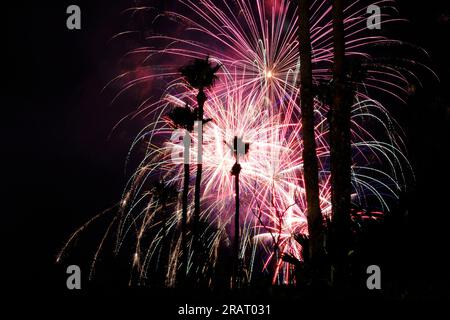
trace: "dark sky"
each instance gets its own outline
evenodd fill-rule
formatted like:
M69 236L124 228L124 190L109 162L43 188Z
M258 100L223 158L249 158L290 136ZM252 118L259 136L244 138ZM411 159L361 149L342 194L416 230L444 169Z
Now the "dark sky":
M6 247L2 254L2 260L10 272L7 281L16 287L16 291L24 293L39 290L58 292L64 288L63 271L52 263L55 255L70 232L94 214L112 205L119 199L125 180L123 167L129 144L140 128L140 122L128 123L107 139L111 129L120 118L135 108L135 104L122 102L110 107L111 96L100 92L103 86L116 74L118 53L124 49L108 43L108 39L126 26L127 20L120 16L120 11L128 7L132 1L78 0L74 1L58 1L57 6L49 1L31 1L8 5L2 9L2 52L3 56L2 91L2 195L1 224ZM411 22L399 32L403 38L425 48L431 54L431 65L441 78L441 84L428 80L401 114L407 132L411 156L417 175L417 188L407 201L410 208L411 221L405 233L413 248L410 259L417 265L410 267L420 273L421 289L430 286L432 290L449 279L442 262L444 252L448 253L449 205L448 173L450 77L449 22L448 1L415 2L403 0L399 2L400 14ZM73 2L81 6L83 15L82 31L68 31L65 27L65 8Z

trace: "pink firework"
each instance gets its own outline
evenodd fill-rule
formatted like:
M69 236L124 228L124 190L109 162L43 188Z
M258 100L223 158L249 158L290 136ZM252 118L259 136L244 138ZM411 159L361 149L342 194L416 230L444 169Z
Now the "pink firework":
M138 69L121 74L107 85L121 87L114 100L124 93L149 84L164 86L164 91L152 90L153 96L145 99L133 116L144 114L150 120L133 143L132 148L145 141L147 153L126 187L117 218L118 226L117 251L126 238L134 236L137 242L132 264L139 270L139 276L145 278L151 265L159 263L158 250L167 234L173 234L167 273L167 285L174 285L176 271L180 264L180 243L178 230L181 217L181 205L175 201L172 205L174 213L165 224L158 224L157 199L147 190L148 180L163 178L166 185L181 189L183 176L182 144L164 116L175 106L196 105L195 92L188 88L178 71L179 67L191 59L208 57L222 66L217 84L207 92L208 99L205 105L205 118L213 119L204 126L203 147L203 219L209 223L203 236L207 240L210 259L215 260L221 241L231 238L230 228L234 202L233 177L229 174L235 160L231 149L233 137L238 136L250 144L250 152L241 160L241 222L243 239L240 250L250 282L255 265L263 268L273 265L274 283L291 283L292 277L290 267L281 261L281 253L290 253L301 260L301 247L292 237L297 233L307 234L306 209L303 178L301 113L298 103L299 55L297 6L295 1L281 0L192 1L178 0L177 11L162 12L152 19L154 29L163 28L162 34L146 36L151 45L133 49L124 57L142 61ZM404 147L398 127L385 106L373 97L377 93L403 101L410 82L416 78L408 65L421 65L403 58L400 65L383 62L371 53L374 46L400 43L367 31L366 25L366 7L362 1L353 1L345 11L346 53L362 73L353 83L355 95L352 111L352 143L353 157L352 178L354 203L364 205L365 201L376 202L383 211L389 209L389 198L397 196L409 173L409 164L403 153ZM333 47L331 9L329 1L315 0L311 7L311 28L314 82L318 87L331 81ZM317 154L319 159L321 209L326 218L330 213L330 189L327 99L319 94L315 101ZM145 247L141 240L150 229L157 235ZM259 266L254 259L258 252L264 252L265 262ZM191 155L196 153L197 137L192 133ZM383 24L401 20L383 14ZM376 5L390 7L394 1L377 1ZM126 10L133 13L152 10L143 7ZM114 37L116 41L135 33L125 32Z

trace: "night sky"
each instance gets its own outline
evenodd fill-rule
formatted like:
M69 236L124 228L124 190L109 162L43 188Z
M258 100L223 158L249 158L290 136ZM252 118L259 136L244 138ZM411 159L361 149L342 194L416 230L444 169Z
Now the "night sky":
M9 4L2 9L2 49L3 59L2 88L2 135L1 221L3 240L2 263L8 270L6 281L14 293L27 296L38 293L47 296L70 295L65 288L64 266L54 266L55 255L72 231L92 216L116 203L120 198L127 175L124 171L124 162L130 143L142 126L142 119L127 122L110 135L112 128L119 119L135 109L136 102L128 100L110 106L111 92L101 93L103 87L118 71L118 59L125 48L108 42L111 36L125 29L128 21L119 13L131 5L133 1L78 0L74 1L58 1L58 5L45 1L25 1L31 4ZM406 132L410 157L415 170L417 182L412 192L402 199L402 205L408 208L408 221L398 233L387 256L398 257L405 281L409 283L417 298L449 297L449 271L448 252L450 219L448 178L449 166L450 74L449 23L450 15L448 1L435 1L416 2L399 0L400 15L411 20L396 31L401 39L411 42L426 49L430 55L430 65L440 78L440 84L427 75L423 85L398 112L397 118ZM117 274L127 274L128 266L119 263L110 270L100 268L97 283L85 284L93 290L109 294L120 293L128 278L116 279ZM70 31L65 28L66 9L69 4L78 4L82 10L82 31ZM93 254L92 250L77 250L68 260L80 264L87 263ZM95 234L89 234L79 244L89 249L89 242L97 239Z

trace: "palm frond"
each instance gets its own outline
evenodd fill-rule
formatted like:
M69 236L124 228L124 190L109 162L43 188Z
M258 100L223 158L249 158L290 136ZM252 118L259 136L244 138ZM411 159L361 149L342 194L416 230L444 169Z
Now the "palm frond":
M182 67L180 71L182 75L190 86L197 89L207 88L213 86L215 82L218 78L216 73L222 65L218 64L214 66L210 63L208 56L204 59L196 59L191 63Z

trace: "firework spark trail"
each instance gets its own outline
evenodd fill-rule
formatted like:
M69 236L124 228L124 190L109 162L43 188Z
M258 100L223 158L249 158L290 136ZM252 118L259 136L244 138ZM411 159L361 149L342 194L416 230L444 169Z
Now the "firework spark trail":
M242 169L241 177L242 215L247 228L254 228L255 239L267 244L275 237L280 252L288 252L297 257L301 257L301 246L291 238L294 233L307 233L307 224L304 210L306 203L303 187L301 149L302 151L301 128L295 116L272 115L263 102L265 97L253 91L246 94L241 91L236 91L230 83L230 92L224 100L213 91L209 91L209 99L205 105L205 114L212 119L204 128L204 163L204 218L213 225L220 225L222 229L218 232L224 235L228 234L234 197L233 182L230 172L234 159L231 147L234 136L239 136L250 143L250 153L241 161ZM384 127L385 119L377 116L381 105L371 100L360 101L354 106L352 115L353 131L353 146L356 151L353 173L353 183L359 199L366 198L371 193L380 201L381 206L387 206L384 192L388 192L395 197L400 187L397 176L402 175L401 168L407 161L403 156L399 147L378 140L364 127L368 118ZM144 186L146 179L154 173L162 175L169 184L181 185L183 165L182 146L178 141L167 141L162 145L155 145L149 153L149 158L143 161L141 170L148 172L145 176L139 175L131 181L140 185L136 196ZM317 112L318 121L316 127L318 157L321 163L321 207L326 217L331 213L329 173L325 167L329 157L328 134L328 126L325 114ZM380 162L390 161L392 172L379 171L395 188L372 176L370 170L376 171L370 158L372 154ZM165 96L165 110L178 101L181 107L187 99L194 104L195 94L190 92L181 99L173 96ZM152 130L152 139L159 135L167 140L173 132L163 121L157 128ZM193 134L190 154L195 156L197 139ZM261 216L256 220L254 210L257 207L261 208ZM288 282L290 278L289 270L284 270L284 281ZM280 273L283 267L280 260L275 269ZM275 255L268 249L268 263ZM212 253L218 244L216 240L210 249ZM173 220L172 228L177 228L177 221ZM246 251L244 243L240 254ZM295 97L286 101L294 103ZM292 109L292 105L283 108ZM381 115L387 116L383 111Z
M166 89L158 95L160 99L146 98L133 116L146 115L150 120L134 141L131 150L145 141L148 151L125 188L118 219L117 252L127 237L135 236L137 245L132 264L139 270L140 277L145 278L149 269L160 257L158 250L166 233L173 236L168 272L168 283L173 285L180 258L180 236L177 232L181 218L180 204L175 201L171 204L174 214L162 224L156 198L148 190L149 181L163 178L166 184L181 189L183 173L183 147L177 139L165 116L174 106L196 105L195 94L181 78L177 68L189 59L209 57L213 61L222 65L217 84L206 92L205 117L213 120L205 124L203 142L203 219L208 222L203 236L207 241L209 258L215 260L221 240L230 238L231 213L234 205L233 177L229 174L235 160L231 148L234 135L250 143L250 152L241 162L241 215L244 239L241 244L241 258L251 251L247 269L254 270L255 242L267 252L264 267L275 262L274 282L288 283L292 280L290 267L282 264L279 253L289 253L301 260L301 246L292 238L295 233L307 234L306 201L303 187L302 134L298 101L299 45L297 39L298 22L295 2L284 0L262 1L237 0L233 2L205 0L201 1L178 0L182 9L157 15L153 20L154 25L163 20L178 27L166 28L164 35L152 35L145 38L152 46L140 47L125 54L141 58L143 73L128 71L117 76L107 86L121 86L112 102L123 94L156 79L164 81ZM423 66L404 58L401 65L393 65L371 55L372 46L400 43L382 36L367 32L364 1L355 1L345 10L346 54L364 70L364 77L353 82L355 96L352 108L352 139L353 161L352 171L353 201L360 205L376 200L381 209L389 210L389 197L396 197L410 174L399 127L386 108L373 95L383 94L403 101L410 82L417 80L409 65ZM311 7L311 29L314 83L330 85L331 77L333 48L331 8L327 1L315 0ZM320 174L320 201L322 211L327 218L331 213L330 194L328 106L326 96L315 98L316 140ZM150 229L157 234L147 247L140 241ZM190 154L195 156L197 139L193 133ZM402 20L383 14L383 24ZM381 0L374 4L389 7L395 2ZM114 37L115 41L134 34L128 31ZM134 14L140 10L151 11L145 7L127 10ZM161 57L170 62L161 66ZM195 176L195 168L191 165L191 176ZM184 29L180 38L180 25Z

